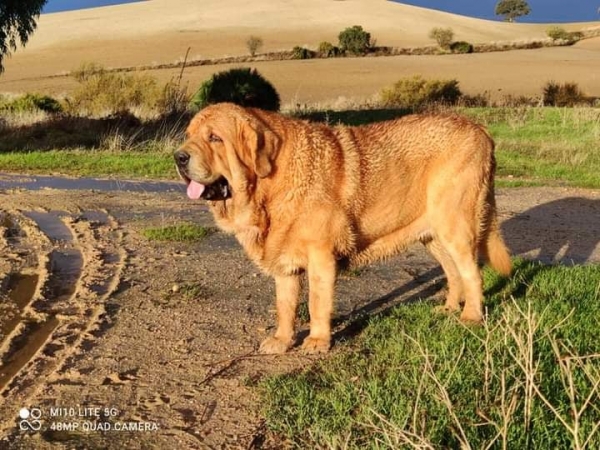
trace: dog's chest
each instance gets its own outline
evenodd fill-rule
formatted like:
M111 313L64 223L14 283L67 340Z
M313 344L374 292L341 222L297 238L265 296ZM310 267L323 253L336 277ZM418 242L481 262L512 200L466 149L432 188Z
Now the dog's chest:
M262 236L254 230L246 230L238 234L237 232L236 237L248 255L262 270L271 275L278 276L297 274L306 268L307 260L305 251L293 242L277 239L276 236Z

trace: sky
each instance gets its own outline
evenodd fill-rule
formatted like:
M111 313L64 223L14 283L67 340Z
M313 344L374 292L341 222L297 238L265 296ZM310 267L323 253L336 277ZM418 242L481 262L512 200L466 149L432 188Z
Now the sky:
M528 0L531 10L531 14L517 20L521 22L540 22L544 23L555 22L563 22L600 21L598 10L600 6L600 0ZM502 20L493 14L497 0L403 0L399 2L408 4L450 12L458 14L494 20ZM129 3L141 0L49 0L42 11L47 13L100 6L104 6L125 3Z
M539 22L543 23L558 22L578 22L599 21L598 7L600 9L600 0L527 0L531 10L529 15L518 19L519 22ZM494 20L501 20L501 17L495 16L494 11L497 0L402 0L401 3L441 10L458 14Z
M44 7L42 13L47 13L81 9L126 3L130 3L142 0L49 0Z

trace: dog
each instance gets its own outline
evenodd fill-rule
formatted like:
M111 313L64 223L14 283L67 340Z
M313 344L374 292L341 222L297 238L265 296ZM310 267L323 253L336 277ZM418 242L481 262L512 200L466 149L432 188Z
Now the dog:
M303 273L308 276L310 331L302 346L307 353L327 352L331 344L331 323L336 275L340 261L348 261L351 266L360 266L398 253L415 240L423 243L440 264L447 278L448 290L444 309L458 312L464 299L461 321L480 323L483 319L482 282L478 261L480 255L500 274L507 275L511 273L511 258L498 228L494 192L495 157L493 140L484 128L459 115L411 115L395 120L355 127L329 126L288 117L272 112L221 103L206 107L192 119L187 129L185 142L174 154L177 170L186 184L189 199L206 199L218 226L236 237L252 260L265 272L274 277L276 290L277 328L275 333L262 342L259 350L264 353L284 353L293 346L295 318Z

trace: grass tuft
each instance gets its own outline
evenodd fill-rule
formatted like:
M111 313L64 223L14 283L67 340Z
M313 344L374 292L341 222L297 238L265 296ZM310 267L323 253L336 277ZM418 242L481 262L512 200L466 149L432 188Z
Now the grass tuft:
M202 240L215 231L211 228L194 224L184 223L175 225L168 226L147 228L143 230L143 235L148 239L152 241L190 242Z

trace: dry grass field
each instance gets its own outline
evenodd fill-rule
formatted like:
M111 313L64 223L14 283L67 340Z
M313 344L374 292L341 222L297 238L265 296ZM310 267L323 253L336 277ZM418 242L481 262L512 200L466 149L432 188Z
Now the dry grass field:
M456 39L477 43L536 40L545 37L546 25L516 24L486 21L380 0L356 0L334 1L315 0L282 2L256 1L223 2L215 0L150 0L145 2L77 11L42 15L38 28L25 49L19 49L6 63L6 71L0 78L0 92L41 92L59 95L70 91L76 82L64 75L84 62L93 61L108 67L132 67L173 63L182 60L189 46L191 59L244 55L248 53L245 42L250 35L260 36L264 41L263 51L288 50L297 45L316 48L323 39L336 43L338 31L359 23L382 45L402 47L433 45L427 34L432 27L452 27ZM471 55L417 56L300 61L282 61L253 63L280 91L284 104L309 103L333 105L356 99L363 101L400 77L416 74L435 77L457 78L466 93L490 92L492 97L501 97L506 93L517 95L536 95L547 80L576 81L588 95L600 96L600 85L594 74L600 72L600 38L584 41L572 47ZM230 68L224 65L187 68L183 77L192 89L214 72ZM157 78L167 81L177 74L179 70L151 70ZM598 26L594 23L568 24L565 29L578 30Z

